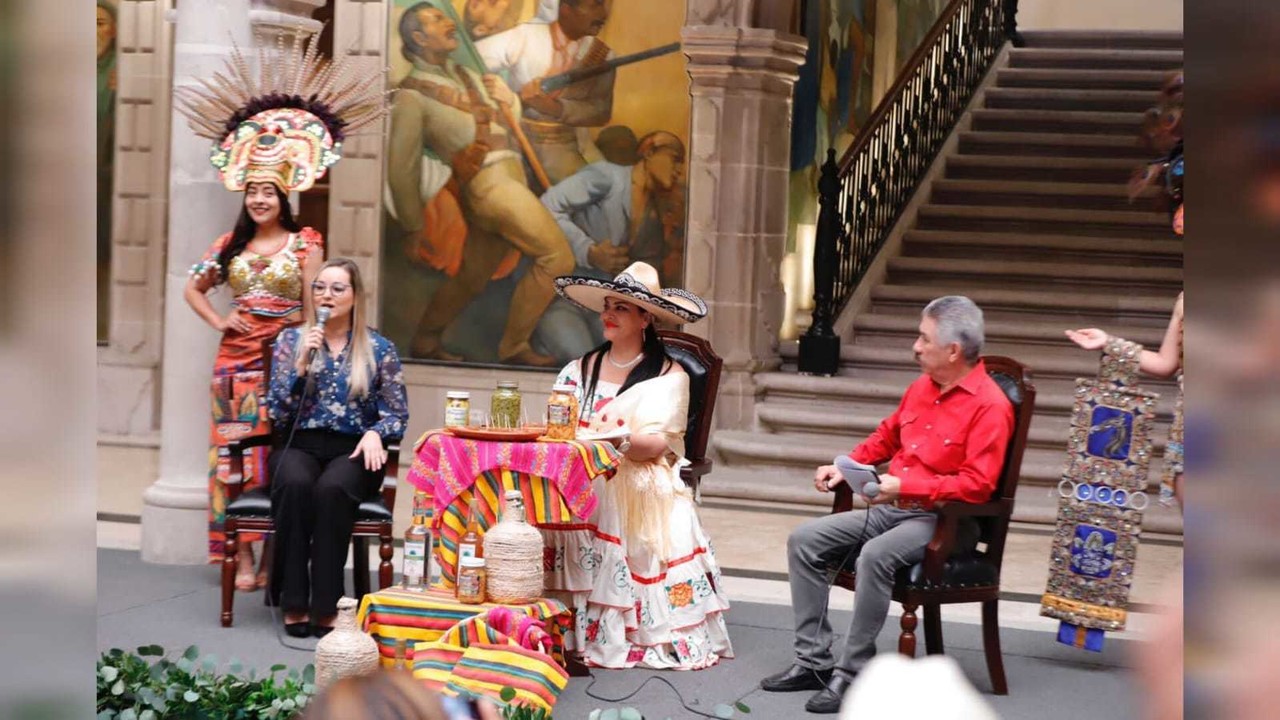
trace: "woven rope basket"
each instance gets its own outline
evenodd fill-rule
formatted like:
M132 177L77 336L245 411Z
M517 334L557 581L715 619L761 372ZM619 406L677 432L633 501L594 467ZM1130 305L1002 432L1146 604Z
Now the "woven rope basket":
M543 540L540 532L525 521L523 503L519 495L508 494L501 520L484 536L484 549L488 580L489 601L507 604L525 603L540 598L543 593L544 574L543 567Z

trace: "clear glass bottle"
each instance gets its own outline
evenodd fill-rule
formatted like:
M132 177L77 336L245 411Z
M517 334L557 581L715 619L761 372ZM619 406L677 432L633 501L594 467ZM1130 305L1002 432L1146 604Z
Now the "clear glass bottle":
M458 559L460 564L462 559L469 557L484 558L483 543L483 536L484 532L480 524L477 498L473 496L470 503L469 516L464 534L458 541Z
M431 534L427 524L428 515L427 506L429 501L426 493L421 490L414 492L412 522L404 536L404 550L402 566L402 588L414 592L424 592L427 588L428 567L430 562L429 554L431 547Z
M522 400L517 381L506 380L497 382L497 387L491 398L490 409L490 426L494 428L509 429L515 429L521 427L521 404Z

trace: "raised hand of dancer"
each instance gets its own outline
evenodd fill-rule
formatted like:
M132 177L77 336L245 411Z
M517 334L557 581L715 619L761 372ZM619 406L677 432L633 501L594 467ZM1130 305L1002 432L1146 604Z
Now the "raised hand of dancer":
M1106 344L1108 338L1108 334L1102 330L1097 328L1085 328L1076 330L1066 330L1065 335L1080 347L1087 350L1101 350Z

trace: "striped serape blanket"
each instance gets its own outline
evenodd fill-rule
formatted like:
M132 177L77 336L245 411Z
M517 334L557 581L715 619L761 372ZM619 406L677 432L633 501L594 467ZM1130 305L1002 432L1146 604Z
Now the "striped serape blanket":
M551 710L568 680L568 673L550 656L536 650L527 649L486 622L483 616L477 616L457 624L436 641L418 643L414 650L413 675L434 690L451 695L463 693L487 697L502 703L501 694L504 688L511 688L515 693L512 704L527 705Z
M563 631L569 628L571 615L565 604L553 599L544 599L522 605L502 605L494 603L471 605L457 601L451 590L436 588L423 593L406 591L398 588L389 588L365 595L359 608L358 623L378 643L382 664L387 667L394 667L398 642L405 641L405 657L412 662L415 644L436 641L459 625L494 608L505 607L517 615L544 621L554 644L553 653L559 656L563 643Z

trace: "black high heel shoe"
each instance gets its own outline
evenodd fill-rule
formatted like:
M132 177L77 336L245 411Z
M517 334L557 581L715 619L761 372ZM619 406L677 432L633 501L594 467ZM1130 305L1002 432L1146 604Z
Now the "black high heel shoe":
M312 627L310 621L300 621L302 622L285 623L285 633L292 637L299 638L309 637L312 632Z
M336 614L322 618L322 622L327 620L330 624L314 623L312 629L313 635L317 638L322 638L334 630L333 624L336 620Z

